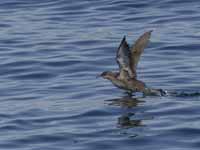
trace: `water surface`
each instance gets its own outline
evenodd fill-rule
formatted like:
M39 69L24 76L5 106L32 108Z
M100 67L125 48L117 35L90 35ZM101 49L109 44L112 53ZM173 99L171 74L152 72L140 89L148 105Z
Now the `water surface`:
M190 95L159 97L150 97L128 98L124 92L116 88L109 82L95 76L105 70L116 70L115 54L119 43L124 35L127 35L128 42L132 43L140 35L146 31L153 30L151 41L142 58L138 67L138 73L139 79L145 81L148 86L173 91L190 93L199 92L200 60L200 15L199 2L194 0L190 1L170 0L157 1L153 0L140 1L132 0L99 1L81 0L76 1L66 0L42 0L0 0L0 7L0 83L0 134L0 149L5 150L9 149L20 150L84 150L105 149L128 150L132 149L141 150L151 149L158 150L188 150L199 149L200 143L200 99L198 95Z

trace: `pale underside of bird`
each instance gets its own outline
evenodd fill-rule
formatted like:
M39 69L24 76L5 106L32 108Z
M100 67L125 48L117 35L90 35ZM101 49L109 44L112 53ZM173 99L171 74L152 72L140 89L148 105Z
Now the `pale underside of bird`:
M137 39L133 45L129 46L129 45L126 40L126 37L124 36L119 46L117 51L116 60L119 66L119 72L116 72L106 71L101 74L102 77L109 80L116 86L120 88L125 90L130 93L135 92L142 92L147 95L147 94L156 95L163 95L164 90L158 89L152 89L147 87L144 82L141 81L137 79L137 73L136 69L142 53L144 52L144 48L148 45L152 30L147 32L146 32Z

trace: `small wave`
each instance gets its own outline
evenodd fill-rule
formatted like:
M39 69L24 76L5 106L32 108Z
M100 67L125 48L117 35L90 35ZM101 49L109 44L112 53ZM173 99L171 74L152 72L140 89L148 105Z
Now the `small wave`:
M196 97L200 96L200 92L187 92L183 91L181 92L175 92L171 93L172 96L181 97Z

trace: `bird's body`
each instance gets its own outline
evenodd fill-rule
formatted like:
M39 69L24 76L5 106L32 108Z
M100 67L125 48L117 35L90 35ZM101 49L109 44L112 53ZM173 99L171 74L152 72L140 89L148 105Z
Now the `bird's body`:
M137 75L136 71L137 65L139 61L141 55L148 43L152 31L148 31L138 38L133 46L129 47L128 43L126 41L125 35L121 42L117 52L116 60L119 66L119 72L116 72L106 71L101 74L102 77L111 81L117 87L125 90L129 93L136 92L142 92L147 95L163 95L164 91L160 89L152 89L147 87L144 82L141 81L137 79Z
M118 79L114 79L110 81L115 85L120 88L131 92L144 91L146 86L142 81L133 79L120 79L116 78Z

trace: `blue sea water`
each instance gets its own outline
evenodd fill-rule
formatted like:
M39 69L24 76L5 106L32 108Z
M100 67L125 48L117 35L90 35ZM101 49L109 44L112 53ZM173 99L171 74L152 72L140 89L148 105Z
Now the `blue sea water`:
M198 150L200 146L200 98L198 94L177 96L156 97L151 96L135 98L126 97L125 91L115 88L111 83L95 76L106 70L116 70L118 66L115 61L116 50L123 36L126 35L129 43L133 43L143 32L154 29L151 40L142 57L138 67L138 77L150 87L161 88L170 91L192 93L200 91L200 2L196 0L164 0L160 1L154 0L146 0L142 1L136 0L79 0L75 1L69 0L0 0L0 107L0 150L8 150L108 150L112 149L119 150L145 150L149 149L158 150Z

